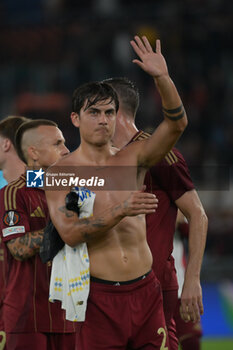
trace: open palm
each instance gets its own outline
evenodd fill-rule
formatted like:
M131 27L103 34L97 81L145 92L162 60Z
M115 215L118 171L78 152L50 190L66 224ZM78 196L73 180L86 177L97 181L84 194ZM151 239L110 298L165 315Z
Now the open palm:
M161 76L168 75L168 71L166 62L162 54L161 53L161 49L160 40L156 40L156 52L154 52L146 36L143 36L142 39L135 35L134 40L129 41L132 46L135 52L141 60L135 59L134 58L133 63L135 63L140 67L146 72L155 78L157 78Z

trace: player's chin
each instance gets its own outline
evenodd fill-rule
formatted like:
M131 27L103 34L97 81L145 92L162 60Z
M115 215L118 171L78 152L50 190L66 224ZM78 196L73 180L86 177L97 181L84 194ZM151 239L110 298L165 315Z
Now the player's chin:
M101 147L99 146L103 146L110 142L110 138L109 135L104 135L101 137L96 138L95 143L95 145Z

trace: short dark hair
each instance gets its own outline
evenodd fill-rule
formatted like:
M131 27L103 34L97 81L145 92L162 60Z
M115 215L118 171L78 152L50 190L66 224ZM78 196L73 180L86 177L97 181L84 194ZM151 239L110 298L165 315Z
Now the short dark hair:
M111 78L104 80L104 82L112 86L116 92L122 109L129 113L134 117L135 117L139 104L139 92L134 82L130 81L128 78L124 77L119 77L115 78Z
M22 147L22 139L25 132L31 129L35 129L40 126L53 126L58 127L58 125L54 122L50 120L44 119L38 119L36 120L31 120L22 124L18 129L15 136L15 147L19 157L23 162L27 164L27 161L23 152Z
M110 85L103 82L91 82L84 84L77 88L74 92L72 98L72 111L78 114L79 114L81 109L84 105L84 104L87 99L87 104L86 108L88 108L93 105L101 101L106 101L110 99L110 102L114 102L115 104L116 112L118 111L119 105L119 101L117 95L115 91Z
M15 147L15 135L18 128L24 123L30 120L30 119L27 118L22 116L8 116L0 121L0 135L10 140L14 147Z

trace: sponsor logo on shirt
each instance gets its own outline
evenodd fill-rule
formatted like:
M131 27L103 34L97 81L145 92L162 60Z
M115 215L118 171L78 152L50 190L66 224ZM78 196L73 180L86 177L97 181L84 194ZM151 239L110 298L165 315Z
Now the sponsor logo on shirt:
M170 151L165 157L165 159L169 165L170 165L174 164L178 162L178 158L177 157L173 151Z
M45 217L45 215L41 208L40 207L39 205L30 215L30 217Z
M11 210L9 211L7 211L4 216L3 219L4 224L8 226L12 226L16 225L19 221L20 220L20 216L18 212Z
M41 167L39 170L27 170L26 173L26 187L34 187L38 188L39 187L43 187L44 183L44 173L45 173Z
M12 227L9 227L2 230L3 237L6 237L13 234L24 233L25 233L25 227L23 226L16 226Z

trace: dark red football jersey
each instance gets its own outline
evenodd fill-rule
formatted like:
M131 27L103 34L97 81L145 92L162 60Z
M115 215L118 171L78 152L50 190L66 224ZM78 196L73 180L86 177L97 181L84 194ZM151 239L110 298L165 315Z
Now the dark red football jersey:
M65 315L59 302L53 303L49 303L49 287L51 268L48 264L43 264L38 254L24 261L18 261L13 258L5 243L4 248L7 255L7 270L6 291L4 300L3 311L5 332L74 332L76 327L74 323L65 320ZM9 241L18 237L23 237L27 232L31 232L43 229L48 221L48 210L44 191L38 188L27 188L25 182L25 175L22 175L19 179L5 186L0 192L1 222L1 236L4 243Z
M3 301L5 288L6 280L6 272L7 274L6 265L6 254L4 248L4 243L2 242L2 238L0 233L0 331L2 331L4 330L3 317ZM1 340L1 336L0 338Z
M153 269L161 284L163 290L175 289L178 288L177 280L174 265L174 260L171 255L173 250L173 242L177 212L175 201L187 191L194 189L194 186L190 176L189 170L183 157L179 151L174 148L167 154L163 160L151 168L146 174L144 183L146 186L146 191L156 195L159 201L158 206L155 213L146 215L147 240L153 256ZM139 131L133 138L131 142L144 139L151 136L149 134Z
M4 293L5 287L6 269L6 258L4 249L4 245L2 241L2 237L0 235L0 331L4 330L3 319L2 310Z

